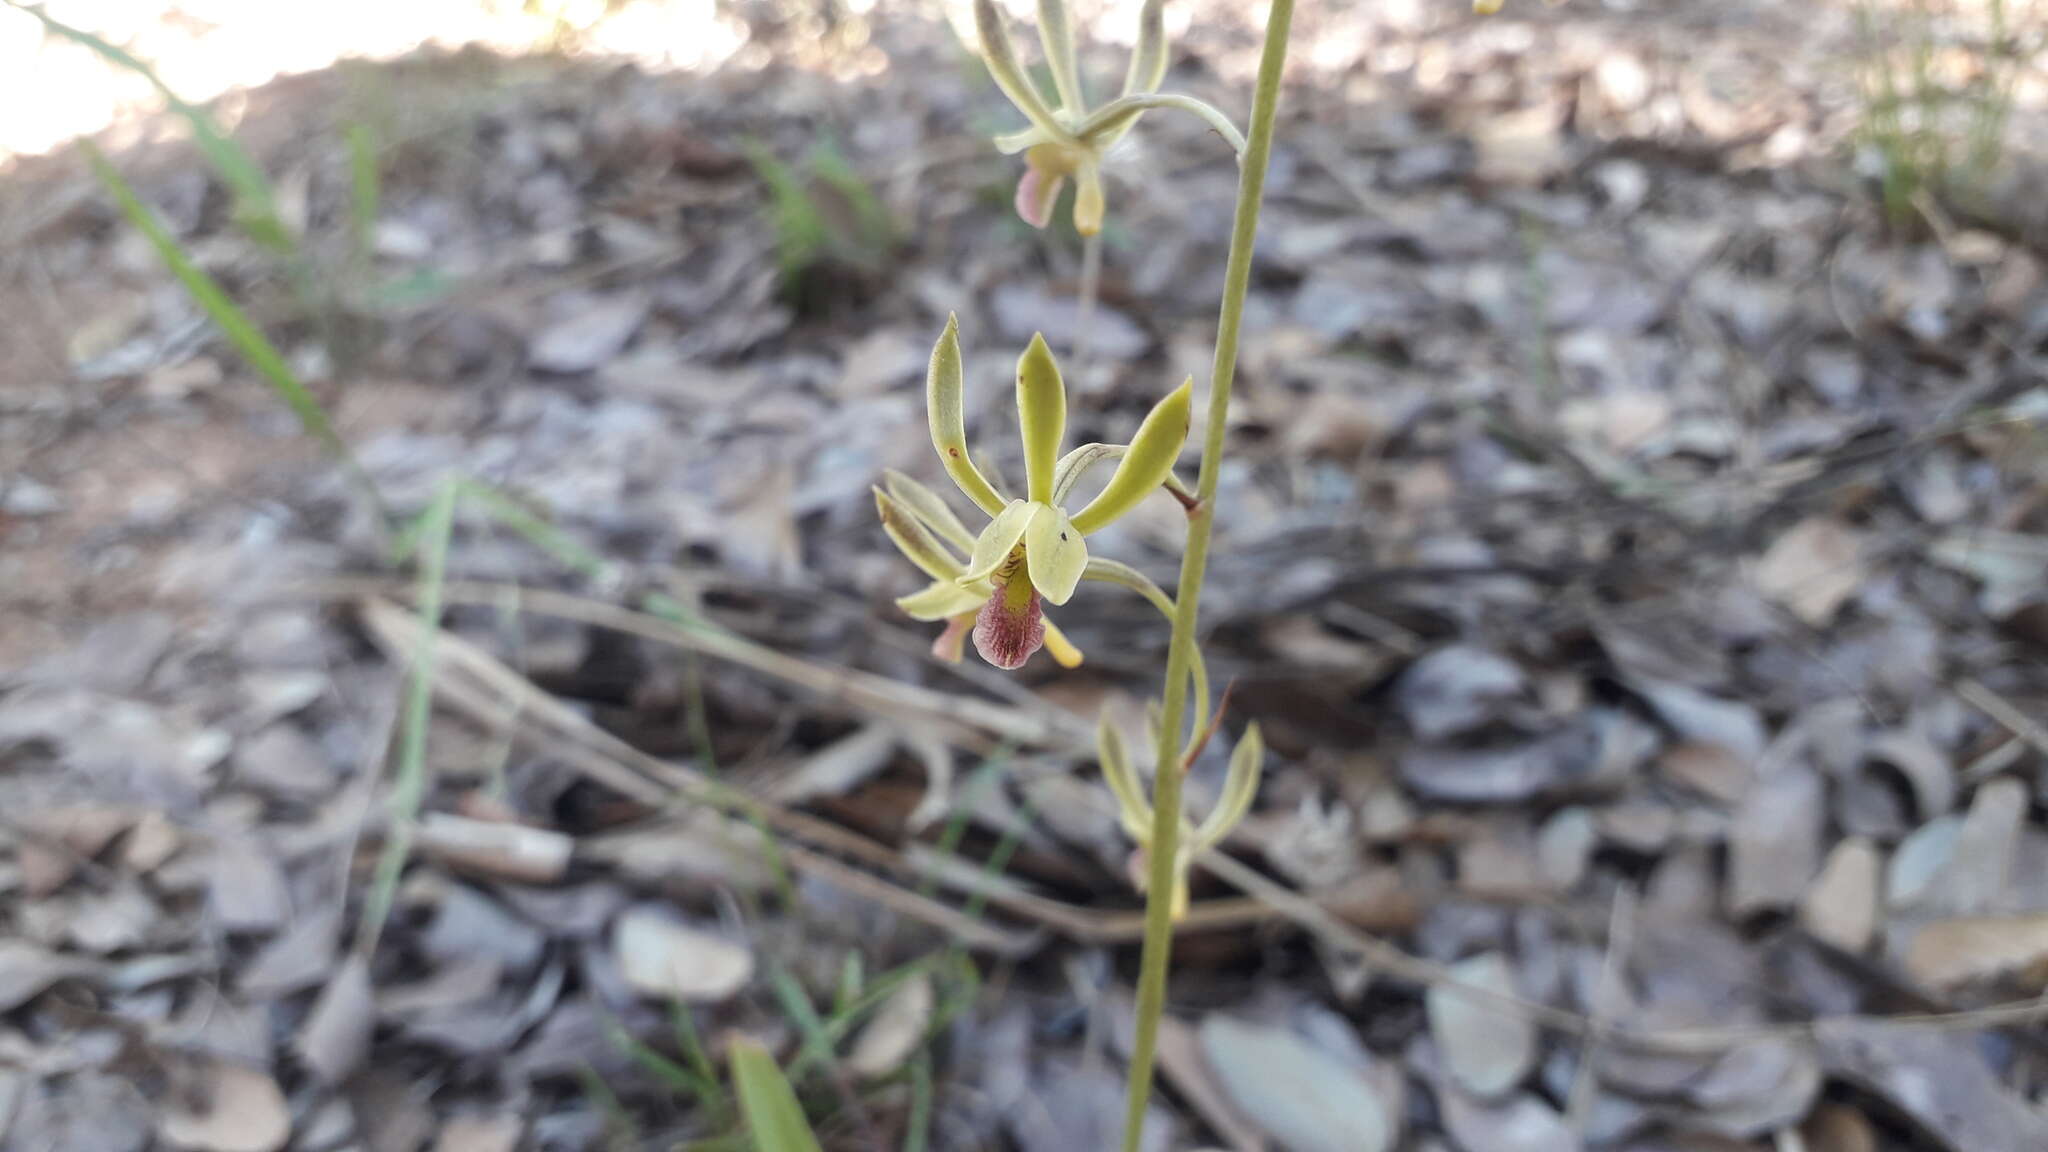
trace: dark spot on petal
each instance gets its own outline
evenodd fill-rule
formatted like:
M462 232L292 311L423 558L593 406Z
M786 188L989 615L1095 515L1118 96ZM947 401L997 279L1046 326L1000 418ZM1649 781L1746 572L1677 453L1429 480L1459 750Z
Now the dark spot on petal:
M1068 534L1065 532L1061 532L1060 539L1064 542L1068 540Z
M958 458L960 453L958 448L949 448L948 453L949 457Z

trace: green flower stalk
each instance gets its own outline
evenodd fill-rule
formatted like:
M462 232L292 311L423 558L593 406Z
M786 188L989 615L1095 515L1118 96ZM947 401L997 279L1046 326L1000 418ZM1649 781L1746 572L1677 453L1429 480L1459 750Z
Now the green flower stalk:
M1191 97L1157 93L1168 63L1161 0L1147 0L1140 17L1140 32L1119 97L1096 108L1088 105L1079 73L1074 33L1065 0L1039 0L1039 35L1056 90L1051 99L1031 80L1021 64L995 0L975 0L975 18L982 54L998 87L1029 123L1028 128L994 138L1004 155L1025 154L1026 170L1018 185L1015 202L1019 216L1039 229L1049 224L1054 203L1069 177L1077 183L1071 219L1080 235L1093 236L1100 232L1106 211L1101 172L1106 153L1127 134L1146 110L1173 107L1201 117L1241 155L1246 144L1243 135L1220 110Z
M1173 939L1173 894L1181 875L1181 722L1187 707L1188 675L1196 657L1197 608L1205 572L1246 295L1290 32L1294 0L1271 0L1254 99L1249 140L1243 152L1212 370L1203 449L1176 597L1173 633L1169 649L1147 851L1147 901L1123 1142L1124 1152L1139 1152L1151 1093L1160 1021L1164 1011Z
M1129 584L1127 568L1092 563L1084 538L1128 514L1152 489L1167 485L1188 432L1192 387L1191 378L1154 405L1127 446L1085 445L1061 458L1066 419L1065 389L1059 369L1042 336L1035 336L1017 364L1016 391L1027 484L1025 499L1007 498L973 462L965 437L964 378L956 318L950 318L931 356L926 387L931 438L946 471L963 493L992 520L973 536L937 496L903 476L875 492L885 529L904 554L934 579L932 585L897 602L914 619L948 622L933 651L943 659L958 659L962 639L970 630L977 651L997 668L1016 669L1044 646L1067 668L1081 663L1081 653L1044 619L1043 604L1065 605L1081 580L1091 578ZM1074 485L1092 464L1114 459L1117 466L1100 494L1071 514L1064 505ZM964 561L947 543L968 551Z

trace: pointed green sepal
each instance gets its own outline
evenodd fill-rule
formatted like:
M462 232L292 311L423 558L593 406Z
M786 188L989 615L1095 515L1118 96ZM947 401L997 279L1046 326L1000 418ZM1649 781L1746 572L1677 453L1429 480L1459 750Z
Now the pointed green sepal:
M1106 782L1117 799L1119 820L1127 835L1141 846L1147 843L1150 835L1153 812L1120 738L1105 709L1099 718L1097 732L1098 758Z
M922 525L947 543L964 551L971 551L975 537L936 493L904 473L888 468L884 473L883 489L892 497L903 505Z
M950 581L956 579L963 569L963 564L913 515L907 507L881 488L875 487L873 492L885 532L907 558L935 580Z
M1188 435L1192 396L1192 377L1159 402L1146 417L1102 492L1073 517L1074 526L1086 536L1125 515L1169 476Z
M1075 40L1066 0L1038 0L1039 34L1061 103L1062 111L1077 111L1085 107L1076 58Z
M928 422L933 443L948 474L967 497L992 517L1002 510L1005 501L973 463L966 444L964 402L964 375L958 336L957 317L949 315L948 322L932 353L927 376Z
M1064 136L1064 130L1020 64L1004 20L993 0L975 0L974 9L977 35L985 62L995 82L1012 104L1037 127L1056 136Z
M1163 0L1146 0L1141 12L1139 32L1124 82L1122 95L1148 94L1157 90L1164 77L1169 62L1163 17Z
M1247 728L1232 752L1222 792L1215 806L1188 841L1191 857L1216 846L1247 814L1255 797L1262 773L1264 754L1263 741L1257 722L1252 722Z
M1016 390L1021 436L1024 450L1028 500L1049 505L1060 446L1066 422L1066 398L1060 370L1041 333L1035 335L1017 364Z

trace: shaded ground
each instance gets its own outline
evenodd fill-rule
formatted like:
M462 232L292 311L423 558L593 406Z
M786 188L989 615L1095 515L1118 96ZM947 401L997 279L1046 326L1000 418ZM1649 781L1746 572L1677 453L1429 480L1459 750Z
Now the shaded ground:
M695 1092L666 990L707 1045L740 1028L799 1060L811 1001L837 1049L800 1078L831 1147L1080 1149L1114 1146L1138 903L1086 733L1105 706L1137 736L1166 631L1115 591L1087 590L1059 618L1090 656L1078 673L944 668L888 602L919 583L875 527L868 487L889 467L935 481L918 382L943 316L960 313L977 443L1014 476L1010 365L1033 330L1073 347L1079 245L1008 214L1014 171L981 138L1014 125L941 24L757 27L761 52L708 77L466 54L320 73L258 92L240 129L333 278L327 344L187 146L150 143L117 157L147 199L314 379L390 505L411 516L450 472L493 484L614 565L592 580L474 512L459 525L418 849L380 937L359 927L388 822L412 582L386 565L368 510L212 332L69 158L15 163L0 228L0 772L0 1129L23 1148L663 1148L732 1131L718 1092ZM2048 1146L2040 1029L2028 1011L1911 1030L1876 1018L1967 1009L2041 992L2048 954L2048 839L2040 821L2044 679L2041 236L2025 212L1930 208L1931 240L1891 234L1844 158L1855 121L1846 14L1722 6L1632 16L1564 6L1478 23L1447 6L1307 11L1270 192L1205 623L1232 730L1257 718L1273 751L1259 805L1197 894L1178 960L1157 1148L2023 1149ZM1118 438L1183 374L1205 375L1235 170L1199 125L1153 116L1119 162L1092 355L1066 355L1077 439ZM1168 85L1242 108L1253 33L1212 13L1184 41ZM1090 545L1168 579L1181 515L1162 497ZM385 184L367 259L352 255L344 132L371 127ZM711 773L769 802L772 865L749 827L682 802ZM776 227L756 154L788 164L812 207ZM665 593L708 622L681 633L615 609ZM1190 784L1205 805L1221 776L1213 754Z

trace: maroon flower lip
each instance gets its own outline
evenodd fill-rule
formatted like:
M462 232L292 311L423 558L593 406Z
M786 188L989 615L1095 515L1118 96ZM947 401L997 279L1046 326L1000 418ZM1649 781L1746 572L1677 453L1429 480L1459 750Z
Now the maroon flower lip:
M977 652L992 665L1007 670L1020 669L1044 644L1045 628L1040 595L1033 588L1021 604L1012 605L1013 597L1007 594L1007 586L1000 584L976 615L973 638Z

